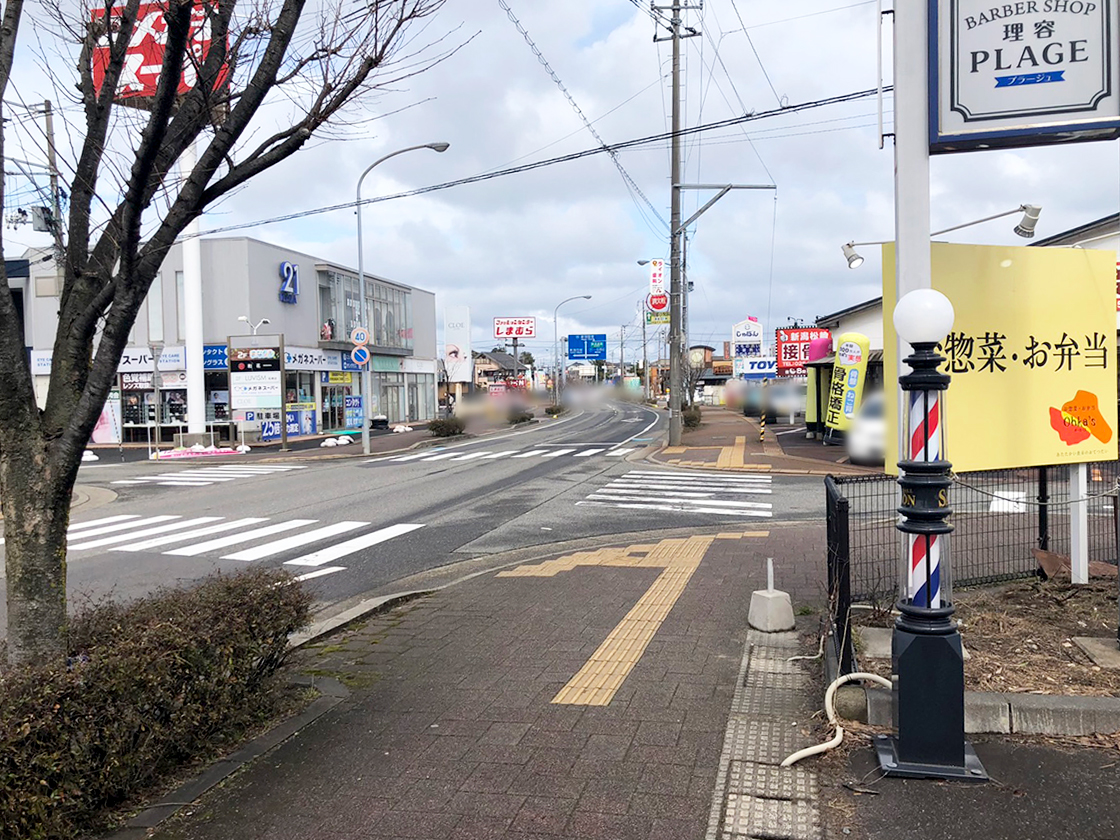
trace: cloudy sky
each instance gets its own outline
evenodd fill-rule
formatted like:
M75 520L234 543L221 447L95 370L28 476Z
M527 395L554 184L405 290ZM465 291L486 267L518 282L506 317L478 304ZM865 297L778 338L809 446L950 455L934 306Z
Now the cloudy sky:
M553 308L567 296L591 294L562 308L558 332L607 333L616 359L620 330L626 325L628 359L641 354L638 310L649 277L636 260L668 255L669 145L661 140L621 152L617 159L652 205L651 210L604 154L428 194L372 204L363 211L367 268L375 273L436 292L439 315L448 304L470 306L476 349L490 349L493 316L537 316L539 338L528 346L541 361L552 360ZM690 230L687 274L696 286L690 300L690 341L721 347L735 321L754 314L771 327L814 318L880 294L879 255L869 247L863 268L849 272L839 250L845 241L887 239L893 231L892 150L879 150L875 98L781 115L690 136L684 143L685 183L776 184L777 191L738 191L725 196ZM350 265L356 262L355 216L349 209L269 225L249 223L352 200L358 175L371 161L399 147L436 141L452 144L444 155L422 150L390 160L365 180L364 197L383 196L598 146L497 0L459 0L448 3L422 36L464 44L455 56L370 103L370 113L381 118L305 151L265 175L202 219L206 230L246 224L235 235L250 235ZM848 0L708 0L685 20L703 34L683 42L685 127L869 89L876 85L876 5ZM641 0L505 0L580 108L607 143L665 133L670 125L669 44L653 42L654 25ZM932 222L935 230L1032 202L1044 206L1038 233L1044 237L1117 211L1120 191L1120 144L1113 141L1072 147L938 156L932 164ZM953 241L1020 245L1010 217L953 234ZM18 92L28 102L52 95L28 64ZM6 242L9 254L42 240L23 227ZM686 217L708 197L690 192L683 203ZM885 100L887 131L893 102Z

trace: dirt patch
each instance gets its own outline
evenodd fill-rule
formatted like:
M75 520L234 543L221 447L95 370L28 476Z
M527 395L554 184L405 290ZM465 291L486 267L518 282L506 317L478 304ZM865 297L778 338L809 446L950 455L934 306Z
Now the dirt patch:
M1113 581L1097 581L1077 586L1061 581L1042 581L1034 578L993 587L956 592L956 618L960 619L962 640L971 657L965 663L965 688L974 691L1031 693L1062 695L1120 696L1120 670L1099 668L1071 641L1073 636L1096 636L1116 641L1117 613L1117 584ZM893 617L883 612L856 610L852 618L855 626L893 627ZM889 677L890 661L860 658L861 667Z

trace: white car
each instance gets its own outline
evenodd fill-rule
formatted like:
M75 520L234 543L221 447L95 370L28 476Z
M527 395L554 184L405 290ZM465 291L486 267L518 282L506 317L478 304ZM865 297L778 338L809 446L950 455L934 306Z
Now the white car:
M884 464L885 456L886 428L884 392L878 391L867 396L861 404L854 417L846 437L848 455L852 464L875 466Z

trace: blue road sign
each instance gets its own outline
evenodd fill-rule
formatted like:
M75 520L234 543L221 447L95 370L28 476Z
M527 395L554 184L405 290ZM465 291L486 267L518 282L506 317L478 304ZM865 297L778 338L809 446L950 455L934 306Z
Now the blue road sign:
M370 360L370 353L367 347L363 345L356 346L351 352L350 355L351 360L357 365L362 366L366 365Z
M586 334L582 335L568 335L568 359L573 360L607 360L607 351L606 334Z

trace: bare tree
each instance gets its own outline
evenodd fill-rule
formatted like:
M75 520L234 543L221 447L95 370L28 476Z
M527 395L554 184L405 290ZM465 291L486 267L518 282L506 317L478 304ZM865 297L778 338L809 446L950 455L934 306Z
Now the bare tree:
M151 4L128 0L120 7L106 0L76 13L60 4L53 9L58 51L78 49L75 83L84 118L72 166L68 219L59 220L67 247L57 257L63 281L46 407L39 409L9 282L0 267L0 454L0 486L6 557L9 662L57 662L66 650L66 540L71 495L82 454L108 394L137 313L171 245L206 207L296 152L358 100L424 70L451 53L416 41L445 0L328 0L314 9L301 0L161 0L163 15L156 23L164 46L157 84L140 108L124 108L116 93L130 71L126 56L135 31L153 25ZM21 22L22 0L6 0L0 29L0 100L8 89ZM176 173L176 164L192 146L199 149L193 169ZM199 50L198 27L207 27L209 49ZM128 149L114 160L114 148Z

